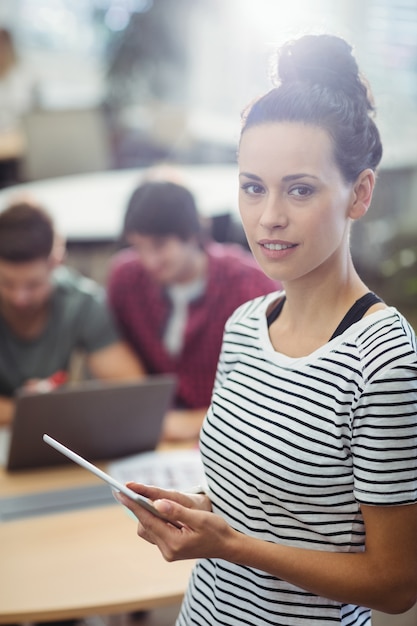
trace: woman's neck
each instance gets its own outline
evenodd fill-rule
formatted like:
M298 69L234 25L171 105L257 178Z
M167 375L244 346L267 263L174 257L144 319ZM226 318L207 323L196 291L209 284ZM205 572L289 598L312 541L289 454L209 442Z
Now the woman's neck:
M299 281L291 281L284 285L286 299L279 317L271 324L270 331L271 342L276 350L293 357L300 357L309 354L327 342L347 312L354 303L369 290L357 274L352 265L352 271L347 272L343 280L340 276L330 275L323 277L318 281L308 281L304 279Z

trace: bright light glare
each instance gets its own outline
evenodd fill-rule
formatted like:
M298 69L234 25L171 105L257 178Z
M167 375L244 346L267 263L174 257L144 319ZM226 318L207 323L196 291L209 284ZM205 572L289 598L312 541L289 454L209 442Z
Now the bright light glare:
M326 10L326 1L296 0L254 0L235 0L234 5L235 14L238 18L240 23L245 23L253 38L258 40L260 44L270 46L275 48L290 38L296 37L305 33L320 32L334 28L333 19L334 13Z
M105 22L108 28L113 31L121 31L125 29L129 22L130 18L130 13L124 7L118 6L112 6L107 12L105 16Z

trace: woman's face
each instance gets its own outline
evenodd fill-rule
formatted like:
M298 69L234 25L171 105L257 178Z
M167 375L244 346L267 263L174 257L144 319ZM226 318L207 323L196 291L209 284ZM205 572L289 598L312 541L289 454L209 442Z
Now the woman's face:
M345 182L334 160L331 137L321 128L300 123L284 122L280 123L267 123L249 128L242 135L239 154L239 208L248 242L256 259L266 274L274 279L283 281L296 280L332 267L340 256L348 253L348 239L351 210L354 200L354 185Z

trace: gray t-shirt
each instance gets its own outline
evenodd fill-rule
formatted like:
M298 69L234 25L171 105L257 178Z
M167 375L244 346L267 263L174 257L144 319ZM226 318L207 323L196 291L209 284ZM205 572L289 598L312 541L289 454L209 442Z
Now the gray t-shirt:
M51 298L50 316L44 331L34 340L25 340L18 337L12 332L0 314L0 395L11 396L29 378L46 378L61 370L68 370L71 357L75 350L80 350L90 354L113 343L119 339L112 317L107 307L105 291L101 286L71 269L61 265L53 274L54 288Z

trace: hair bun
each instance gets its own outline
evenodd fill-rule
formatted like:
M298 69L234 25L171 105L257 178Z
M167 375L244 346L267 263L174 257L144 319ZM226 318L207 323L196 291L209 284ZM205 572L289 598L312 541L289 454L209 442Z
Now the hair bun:
M343 90L347 95L358 96L358 86L366 99L368 108L373 108L366 94L366 88L359 74L358 65L352 53L352 47L344 40L334 35L306 35L297 40L288 42L280 50L277 62L276 80L282 84L293 82L306 82L319 85L334 90Z

